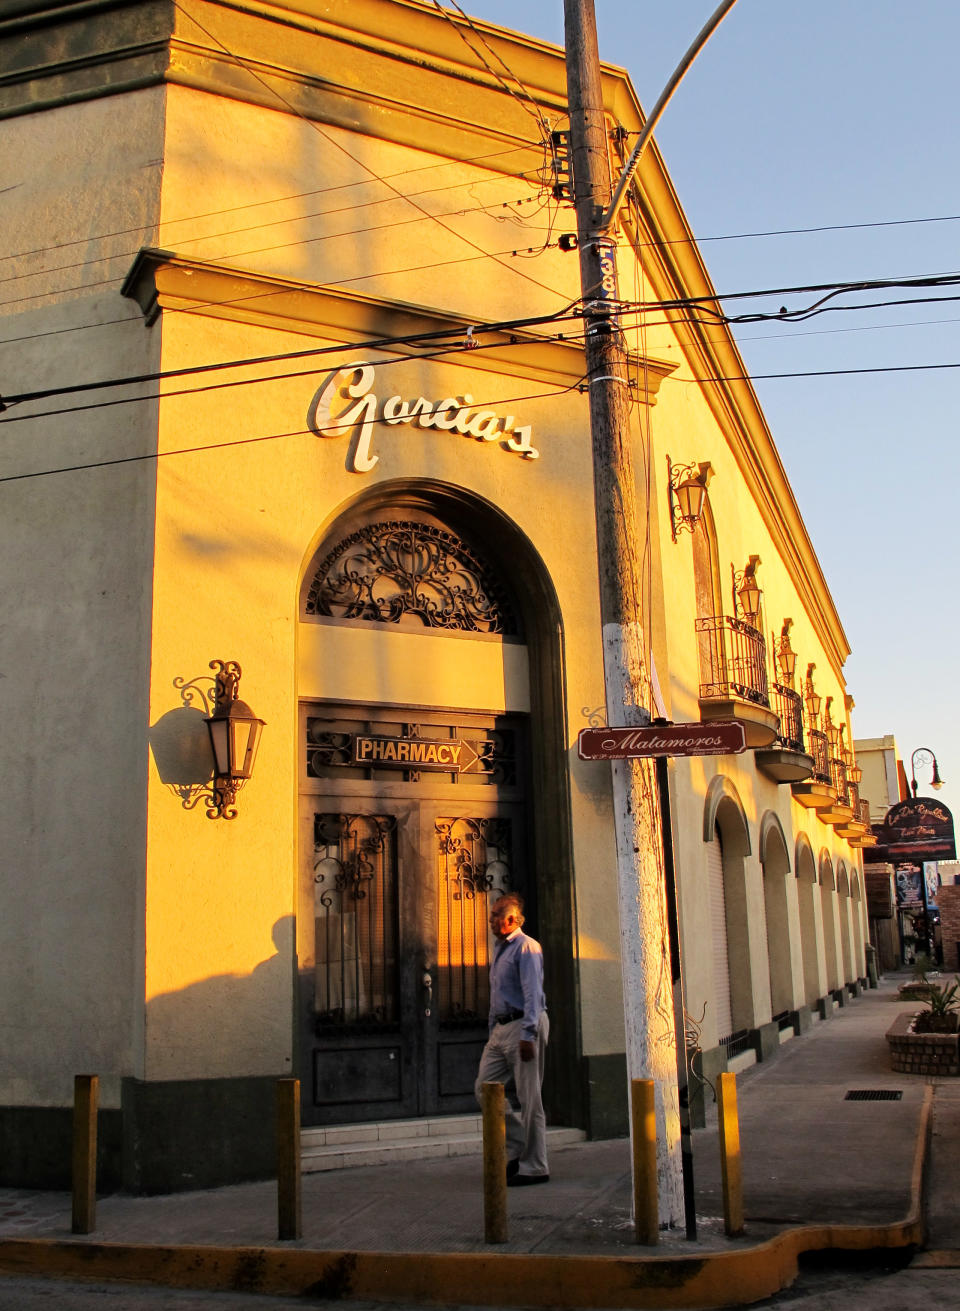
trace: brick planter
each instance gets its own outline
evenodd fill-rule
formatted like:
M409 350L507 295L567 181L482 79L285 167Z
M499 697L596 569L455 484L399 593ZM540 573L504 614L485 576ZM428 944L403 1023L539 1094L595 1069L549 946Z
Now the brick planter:
M901 1013L887 1032L886 1037L889 1045L892 1070L909 1074L947 1076L960 1076L960 1048L958 1044L958 1034L917 1034L910 1032L909 1028L915 1017L909 1013Z

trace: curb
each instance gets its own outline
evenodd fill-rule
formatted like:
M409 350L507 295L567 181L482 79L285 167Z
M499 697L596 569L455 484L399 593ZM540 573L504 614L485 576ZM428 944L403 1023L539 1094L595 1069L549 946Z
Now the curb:
M713 1308L741 1305L775 1295L795 1280L801 1254L821 1250L852 1251L920 1247L924 1236L923 1188L932 1119L932 1087L926 1087L911 1178L911 1203L904 1221L877 1225L812 1225L791 1228L754 1247L692 1256L645 1256L629 1257L478 1253L410 1253L292 1250L286 1248L127 1244L45 1239L0 1239L0 1274L156 1284L170 1287L321 1298L450 1303L468 1299L472 1305L574 1308Z

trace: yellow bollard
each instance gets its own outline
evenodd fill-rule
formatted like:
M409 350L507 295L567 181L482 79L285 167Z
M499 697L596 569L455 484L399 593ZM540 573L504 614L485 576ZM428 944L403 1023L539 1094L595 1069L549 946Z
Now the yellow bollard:
M659 1234L656 1123L655 1106L655 1086L652 1080L632 1079L631 1084L631 1131L633 1155L634 1214L636 1242L646 1245L658 1245Z
M481 1091L483 1150L484 1241L488 1243L504 1243L508 1241L506 1174L506 1141L504 1111L504 1087L502 1083L484 1082Z
M293 1240L302 1237L300 1114L300 1082L294 1078L283 1078L276 1082L276 1107L278 1234L279 1240Z
M98 1075L76 1075L74 1093L72 1155L72 1233L87 1234L94 1232L96 1221L97 1134L98 1092Z
M742 1235L744 1228L744 1210L738 1112L735 1074L724 1072L719 1075L717 1090L718 1118L725 1231L731 1237Z

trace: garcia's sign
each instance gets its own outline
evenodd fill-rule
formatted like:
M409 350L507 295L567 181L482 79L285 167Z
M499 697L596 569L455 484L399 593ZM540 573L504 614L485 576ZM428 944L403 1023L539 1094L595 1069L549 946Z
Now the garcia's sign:
M319 437L352 437L347 459L347 470L359 473L372 471L380 457L370 452L374 424L403 425L446 431L482 442L499 442L502 448L529 460L537 459L540 453L531 444L532 426L515 424L514 416L501 417L495 410L476 408L471 395L451 396L432 402L421 396L413 400L403 400L400 395L388 396L382 403L374 392L375 368L372 364L354 363L335 370L315 392L307 413L307 427Z
M638 727L607 727L582 729L578 739L578 753L581 760L611 760L647 757L740 754L746 749L743 725L735 721L719 721L711 723L692 723Z

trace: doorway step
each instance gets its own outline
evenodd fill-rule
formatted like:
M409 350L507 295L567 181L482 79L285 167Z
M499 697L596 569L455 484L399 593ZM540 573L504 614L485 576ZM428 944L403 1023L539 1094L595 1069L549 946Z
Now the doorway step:
M478 1154L482 1151L482 1120L479 1114L402 1120L311 1128L301 1130L301 1168L304 1173L340 1169L358 1166L398 1163L407 1160ZM548 1147L553 1148L584 1141L586 1137L584 1130L551 1126L547 1132Z

